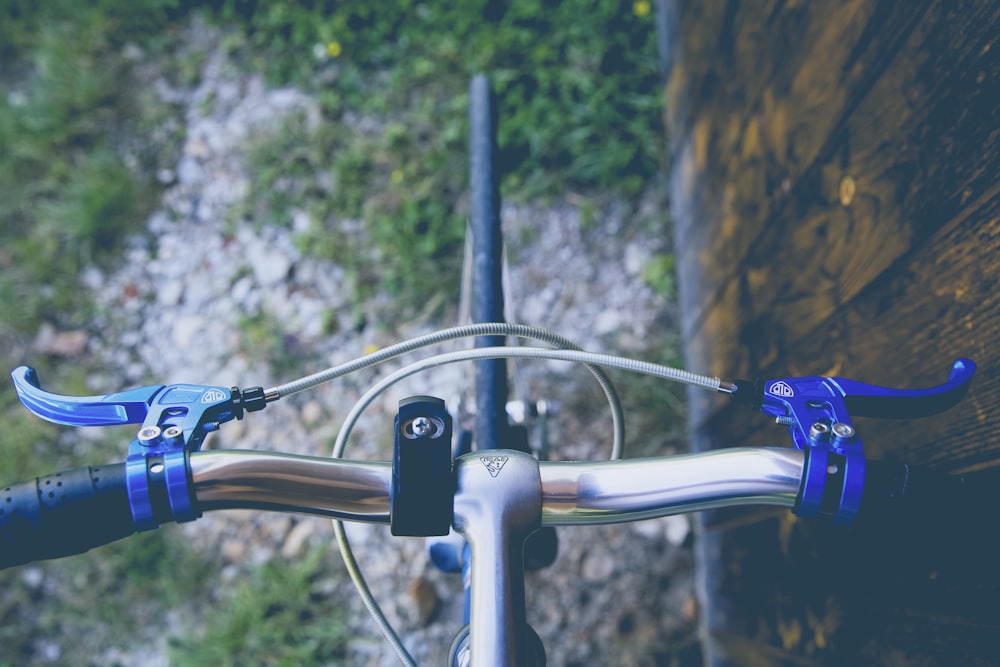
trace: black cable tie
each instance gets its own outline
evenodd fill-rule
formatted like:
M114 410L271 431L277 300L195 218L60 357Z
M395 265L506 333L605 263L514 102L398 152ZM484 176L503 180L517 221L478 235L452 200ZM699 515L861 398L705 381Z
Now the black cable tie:
M256 386L242 390L237 387L231 387L233 412L237 419L242 419L244 415L244 411L249 412L255 412L263 409L267 404L264 388L260 386Z

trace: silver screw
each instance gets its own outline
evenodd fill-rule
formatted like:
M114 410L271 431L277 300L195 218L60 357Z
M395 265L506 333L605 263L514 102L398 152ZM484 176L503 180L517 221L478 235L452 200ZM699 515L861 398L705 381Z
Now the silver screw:
M828 437L829 427L825 422L818 421L811 425L810 434L810 439L824 439Z
M140 430L138 434L138 439L141 445L146 446L152 446L158 443L161 437L161 429L157 426L149 426L151 427L146 427Z
M775 418L776 424L784 426L791 426L795 424L795 419L790 416L779 416Z
M414 434L419 437L425 436L433 427L431 420L426 417L421 416L413 419L411 423L411 428Z
M834 435L840 438L852 438L855 434L855 429L850 424L838 422L833 425L832 428Z
M163 436L166 441L172 445L181 444L183 437L183 430L177 426L170 426L163 431Z

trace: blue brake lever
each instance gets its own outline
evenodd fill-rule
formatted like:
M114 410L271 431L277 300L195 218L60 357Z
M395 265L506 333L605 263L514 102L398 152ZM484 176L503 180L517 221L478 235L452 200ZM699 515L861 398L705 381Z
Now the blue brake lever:
M961 358L953 363L947 383L930 388L909 390L891 389L842 378L829 378L840 390L843 395L847 408L852 415L887 418L916 418L937 414L957 405L966 395L977 366L971 359Z
M150 401L164 386L150 386L102 396L81 397L63 396L42 390L37 373L32 367L20 366L11 373L14 385L21 402L35 415L52 422L71 426L96 426L141 423L146 419Z
M889 418L914 418L939 413L956 405L967 392L977 364L962 357L953 363L947 383L930 388L909 390L886 388L841 378L803 377L756 381L737 380L733 385L733 398L774 417L778 423L788 427L795 447L810 452L797 514L807 516L819 513L831 515L836 523L849 523L856 514L860 504L865 465L861 440L851 420L852 415ZM838 493L825 492L828 482L838 485Z
M11 375L20 400L34 414L52 422L73 426L98 426L136 423L148 427L168 428L173 425L183 431L182 445L197 451L208 432L217 430L220 424L243 416L245 410L252 411L264 407L263 389L255 388L242 392L237 388L229 388L188 384L155 385L99 396L79 397L59 395L42 389L36 370L23 366L14 370Z
M94 426L128 424L142 424L137 437L130 445L126 463L126 486L134 521L139 530L148 530L156 527L164 520L184 521L196 518L188 487L187 452L198 450L209 432L217 430L221 423L242 418L245 411L256 411L265 407L267 401L262 387L245 389L183 384L149 386L101 396L77 397L58 395L42 389L36 370L23 366L14 370L11 375L20 400L35 415L56 423L74 426ZM158 502L150 488L164 486L165 502Z
M971 359L961 358L953 363L947 383L923 389L896 389L877 386L843 378L802 377L757 381L737 380L734 384L733 398L776 418L779 423L790 427L796 446L801 448L817 438L809 432L818 420L829 420L828 427L838 422L850 425L851 416L891 418L917 418L939 413L955 406L966 395L977 366Z

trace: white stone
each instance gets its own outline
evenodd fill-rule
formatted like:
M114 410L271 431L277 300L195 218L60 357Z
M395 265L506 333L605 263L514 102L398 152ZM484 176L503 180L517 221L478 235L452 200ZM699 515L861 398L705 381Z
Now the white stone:
M663 520L665 527L665 534L668 541L675 546L679 546L685 542L690 532L690 522L688 516L684 515L667 516Z
M292 259L278 250L272 250L259 246L248 248L249 259L255 276L259 285L263 287L270 287L281 283L286 277L292 265Z
M322 404L318 401L313 400L305 403L301 410L301 418L303 423L308 426L315 425L322 419L323 413L323 409Z
M184 348L199 344L199 340L204 338L206 326L206 319L198 315L184 315L176 318L173 322L172 340L177 345Z
M312 520L306 519L298 522L288 533L282 545L281 552L282 556L288 559L296 558L302 554L304 548L309 540L316 531L316 523Z
M622 318L619 311L610 309L602 312L597 316L594 322L593 329L594 333L600 336L610 334L618 330L622 325Z
M639 243L628 243L625 249L624 256L624 269L628 275L634 277L640 275L648 254Z
M175 306L179 303L184 292L184 283L180 280L171 280L160 285L156 290L157 300L161 305L168 306Z
M182 184L191 186L196 185L202 180L203 170L197 159L189 156L183 156L180 160L177 167L177 173L178 181Z

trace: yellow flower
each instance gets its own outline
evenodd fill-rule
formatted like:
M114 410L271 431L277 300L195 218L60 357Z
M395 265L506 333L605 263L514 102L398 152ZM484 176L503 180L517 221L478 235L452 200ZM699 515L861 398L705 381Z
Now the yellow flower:
M636 16L641 17L645 17L650 14L651 8L651 3L647 0L637 0L633 5L633 12Z
M399 184L403 182L404 176L403 171L399 169L396 169L391 172L390 177L393 184Z
M330 41L326 46L326 52L331 58L335 58L342 54L342 47L340 43L336 41Z

